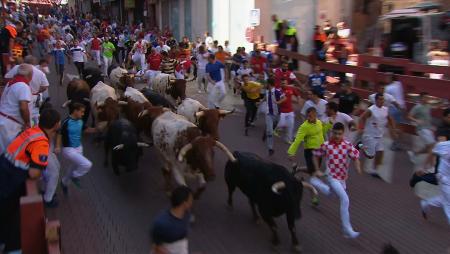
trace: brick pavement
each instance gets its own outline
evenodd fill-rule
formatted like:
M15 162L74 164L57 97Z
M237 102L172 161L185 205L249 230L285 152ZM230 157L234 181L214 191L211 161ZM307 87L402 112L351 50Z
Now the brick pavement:
M429 221L423 221L420 215L418 200L407 185L412 166L404 153L400 152L396 155L396 168L392 185L365 175L360 176L351 171L348 187L351 204L351 219L354 227L363 234L358 240L346 240L341 235L338 209L339 203L336 197L322 197L319 210L309 207L309 195L305 195L302 205L303 217L297 224L297 231L305 253L379 253L383 244L390 242L399 249L400 253L417 253L444 254L450 246L449 228L441 210L435 209L429 215ZM113 174L112 169L103 167L103 148L93 146L89 136L85 141L85 154L95 163L92 171L82 179L82 189L71 188L67 199L59 191L60 207L56 209L47 211L50 218L59 218L62 224L62 246L64 254L81 253L128 253L132 254L149 253L149 231L152 219L163 209L167 207L168 201L163 190L163 179L160 172L161 165L153 147L146 150L138 171L122 175L118 177ZM256 225L252 222L250 209L244 196L239 191L235 192L235 208L231 211L225 207L227 189L222 176L226 158L218 151L215 164L218 177L215 182L209 183L203 196L195 205L197 220L190 231L190 248L192 253L213 254L229 253L244 254L255 254L272 253L269 242L270 232L265 224ZM263 122L260 118L255 128L251 130L249 138L243 136L243 115L239 97L227 96L228 106L238 106L238 112L225 118L221 123L220 134L222 141L231 149L252 151L264 157L266 152L261 140ZM284 218L277 218L282 244L279 253L290 253L290 238ZM56 99L55 106L65 100L65 89L56 85L56 78L51 76L51 96ZM275 144L276 152L272 161L288 166L285 153L287 146L277 140ZM193 87L188 92L194 98L204 97L192 93ZM69 72L75 73L73 66L68 66Z

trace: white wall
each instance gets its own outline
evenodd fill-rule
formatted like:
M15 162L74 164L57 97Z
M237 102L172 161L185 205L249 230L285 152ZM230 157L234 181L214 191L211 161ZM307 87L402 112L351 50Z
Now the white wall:
M299 40L299 44L300 46L299 51L301 54L310 55L313 46L312 41L315 23L315 18L316 14L315 12L317 0L272 0L272 7L271 14L277 14L278 18L284 20L294 21L297 31L297 36ZM302 73L309 73L310 69L309 64L305 64L301 62L300 69ZM272 29L271 27L268 29Z
M192 37L195 41L196 36L200 36L203 38L204 33L206 32L208 27L207 20L207 0L192 0L191 2L192 14L191 19L192 19L191 23L192 31Z
M255 0L213 0L213 10L212 33L213 38L219 41L219 45L223 45L225 40L229 40L231 50L234 51L237 47L244 46L249 52L252 48L252 44L245 39L245 31L250 25L250 10L255 8Z

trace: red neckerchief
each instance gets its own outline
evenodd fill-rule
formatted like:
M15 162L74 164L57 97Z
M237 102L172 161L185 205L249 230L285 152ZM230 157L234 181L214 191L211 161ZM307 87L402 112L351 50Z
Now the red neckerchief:
M14 78L9 81L7 86L9 87L17 83L22 82L27 84L28 86L30 81L31 80L29 80L25 77L21 75L16 75Z

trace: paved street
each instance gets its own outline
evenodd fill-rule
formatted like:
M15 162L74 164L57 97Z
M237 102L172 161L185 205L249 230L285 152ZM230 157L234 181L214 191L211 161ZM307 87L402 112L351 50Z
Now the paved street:
M302 205L303 217L297 224L298 234L305 253L379 253L383 245L390 242L402 253L414 254L415 253L444 254L450 246L450 232L441 209L432 210L429 216L429 221L424 221L420 215L419 202L407 184L413 167L404 152L397 152L393 184L388 184L367 175L358 175L352 171L347 185L351 203L350 212L353 226L363 234L357 240L345 240L341 234L339 215L339 205L337 197L322 197L319 209L310 208L309 193L305 195ZM68 197L64 197L62 192L58 190L60 205L57 209L47 210L50 219L60 219L62 226L62 247L65 254L115 253L148 254L150 249L149 230L154 217L170 204L163 190L163 179L160 169L162 165L154 148L146 149L137 171L115 176L111 168L103 168L103 148L94 146L91 137L86 137L84 141L85 155L95 163L92 171L82 179L82 189L71 186ZM214 254L226 253L247 254L273 253L270 246L270 233L266 224L256 225L252 222L250 209L244 195L238 190L235 194L235 208L231 212L226 206L227 189L223 177L223 171L226 159L222 152L216 151L215 169L218 176L214 182L208 183L207 189L201 199L194 204L197 219L189 234L191 253ZM227 96L228 107L237 107L238 112L225 118L220 125L220 139L232 150L251 151L267 158L267 152L261 140L263 122L260 118L255 128L250 131L250 136L244 137L242 105L233 105L239 102L239 97ZM57 84L54 67L52 67L50 94L54 105L58 107L66 100L65 89ZM282 241L280 253L290 253L290 238L284 217L277 220ZM270 160L289 166L286 154L287 146L277 139L275 155ZM191 84L187 95L204 102L204 95L195 94L195 85ZM75 68L70 64L67 68L69 74L75 74Z

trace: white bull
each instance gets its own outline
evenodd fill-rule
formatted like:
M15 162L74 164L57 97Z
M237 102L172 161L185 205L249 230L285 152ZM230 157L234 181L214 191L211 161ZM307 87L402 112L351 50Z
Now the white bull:
M129 98L136 102L141 103L149 102L145 96L138 90L132 87L127 87L124 93L124 97L127 98Z
M90 102L91 106L92 114L95 120L96 118L97 120L98 108L98 107L104 105L105 102L107 98L110 98L117 102L118 98L114 88L108 85L101 81L99 81L91 90ZM106 127L105 123L97 123L97 128L102 130Z
M113 87L117 88L121 85L120 80L121 76L122 78L124 74L128 74L128 71L125 69L119 66L110 71L109 78Z
M190 122L195 123L197 122L196 113L201 111L202 110L206 110L207 108L198 101L190 98L185 98L180 104L177 109L177 114L181 115L187 118Z
M165 164L166 185L170 186L170 173L173 177L178 185L186 185L186 178L195 178L199 187L196 193L197 198L205 188L207 180L212 180L215 176L213 165L213 148L216 146L222 150L228 156L230 160L235 161L234 157L228 149L221 143L208 136L202 136L200 130L192 123L185 118L170 111L165 111L153 121L152 130L153 143L160 153ZM141 118L148 113L146 109L140 115Z

